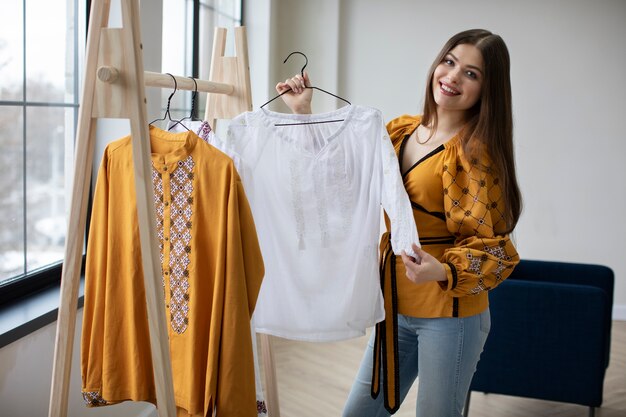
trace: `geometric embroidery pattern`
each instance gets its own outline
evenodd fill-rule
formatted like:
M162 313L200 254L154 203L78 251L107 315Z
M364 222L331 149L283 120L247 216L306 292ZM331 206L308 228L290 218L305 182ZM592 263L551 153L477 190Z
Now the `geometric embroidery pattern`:
M164 206L162 174L155 169L154 164L152 167L152 177L154 192L154 197L156 210L157 236L159 244L160 260L160 265L163 266L164 254ZM163 277L163 267L162 269L162 285L166 285Z
M192 210L193 172L194 162L190 155L185 161L179 161L177 167L170 177L171 200L170 251L169 265L170 271L170 302L171 326L176 333L181 334L186 330L188 324L189 300L189 276L191 229Z
M168 306L170 312L171 326L174 332L181 334L186 330L188 324L189 302L189 269L191 249L190 245L191 237L191 222L193 211L193 175L194 162L190 155L183 161L179 161L175 169L170 175L170 206L169 238L169 264L162 276L169 275L170 302ZM156 210L157 232L160 251L161 264L163 269L164 253L166 242L164 226L165 204L163 181L163 175L153 166L152 173ZM165 282L163 278L163 285L165 288Z
M82 392L83 398L87 406L91 407L102 406L107 405L107 401L103 399L99 391L92 391L88 392Z
M476 287L469 291L472 295L491 289L485 285L483 277L482 266L484 261L488 260L488 256L485 254L479 257L475 256L468 252L467 257L470 261L470 265L468 269L479 277L479 279ZM505 242L503 241L497 246L484 246L483 251L498 258L497 267L492 272L496 279L496 284L503 280L501 273L507 268L503 261L503 260L510 261L511 257L507 255L504 249Z
M474 159L465 165L459 163L443 165L442 178L444 187L443 194L447 210L445 214L448 225L456 237L471 236L490 241L488 246L483 240L482 252L479 256L468 251L466 256L468 261L467 270L477 276L477 285L468 292L472 295L492 289L486 282L488 272L489 278L494 277L496 286L502 279L502 273L507 267L506 262L511 261L511 257L506 252L506 243L503 239L495 245L491 244L498 234L506 230L507 226L503 211L503 195L499 179L493 176L491 167L480 164L478 160Z
M259 416L263 416L267 415L267 408L265 402L266 401L257 400L257 415Z
M503 240L500 245L491 247L485 246L484 251L488 253L497 257L498 259L498 264L497 268L493 272L496 277L496 282L502 281L502 277L501 275L502 271L506 269L506 267L503 262L503 260L510 261L511 257L505 252L504 247L505 243Z
M486 180L491 174L491 168L479 167L478 161L472 161L469 168L465 168L461 165L451 166L443 165L444 198L450 200L451 210L461 210L462 206L464 211L453 216L449 210L446 214L448 220L457 223L456 237L467 233L461 232L464 227L472 227L472 232L478 236L485 236L493 231L505 230L506 226L504 215L501 211L502 203L502 193L498 178L494 178L489 184Z

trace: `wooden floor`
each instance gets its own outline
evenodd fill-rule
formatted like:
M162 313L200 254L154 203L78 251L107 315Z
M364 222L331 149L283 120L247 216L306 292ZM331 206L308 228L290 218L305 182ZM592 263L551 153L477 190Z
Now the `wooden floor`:
M363 337L342 342L316 344L271 338L276 366L281 417L329 417L340 416L346 398L359 365L369 337ZM490 394L486 395L474 392L471 397L470 417L586 417L589 411L586 407L576 405ZM605 378L603 407L596 411L596 417L626 417L626 321L613 321L610 365ZM416 385L414 386L400 409L394 416L401 417L415 416Z

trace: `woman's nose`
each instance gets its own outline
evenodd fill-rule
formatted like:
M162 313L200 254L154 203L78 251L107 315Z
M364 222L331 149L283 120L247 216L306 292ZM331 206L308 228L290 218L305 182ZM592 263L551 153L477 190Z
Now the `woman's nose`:
M456 67L456 68L451 69L448 74L448 77L450 81L456 83L459 81L460 77L460 72L461 74L460 68Z

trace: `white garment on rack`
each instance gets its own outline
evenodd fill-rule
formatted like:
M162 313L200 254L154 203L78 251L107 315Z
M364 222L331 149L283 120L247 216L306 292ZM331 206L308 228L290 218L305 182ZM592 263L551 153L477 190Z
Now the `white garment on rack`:
M262 109L241 114L232 120L227 132L226 153L240 158L239 171L252 209L266 269L255 313L257 331L285 338L309 341L335 341L363 335L366 329L384 319L384 310L378 270L378 245L381 229L381 203L390 219L392 227L391 239L394 252L399 255L402 250L415 257L411 245L419 241L410 203L404 188L395 152L385 129L380 111L362 106L351 105L329 113L309 115L282 114ZM328 123L306 124L319 121Z
M183 132L187 130L191 130L208 143L228 155L233 161L238 172L241 164L238 155L229 153L225 143L220 137L216 135L207 121L189 120L184 120L182 121L169 121L166 130L172 132Z
M216 135L207 121L185 120L183 121L170 121L167 126L167 130L171 132L183 132L186 130L190 130L194 132L205 141L225 153L225 143ZM251 333L253 348L253 352L257 408L257 413L258 417L267 417L267 409L261 382L256 335L253 315L251 322ZM239 170L239 158L235 155L229 155L233 161L237 170Z

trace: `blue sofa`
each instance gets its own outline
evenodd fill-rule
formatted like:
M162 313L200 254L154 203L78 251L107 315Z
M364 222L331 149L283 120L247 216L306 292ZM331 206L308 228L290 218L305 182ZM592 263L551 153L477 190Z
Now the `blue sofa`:
M614 280L613 270L604 266L561 262L522 260L508 279L490 293L490 308L492 320L492 327L468 394L464 415L468 416L471 391L508 395L578 404L589 407L589 416L594 416L595 408L602 405L604 375L609 363Z

